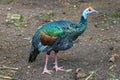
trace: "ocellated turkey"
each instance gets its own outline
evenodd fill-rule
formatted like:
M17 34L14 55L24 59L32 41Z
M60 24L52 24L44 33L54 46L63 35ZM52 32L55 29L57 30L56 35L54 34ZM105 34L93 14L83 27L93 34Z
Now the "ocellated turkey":
M51 74L50 69L49 71L47 67L49 56L51 51L52 51L56 52L54 54L55 60L55 64L54 62L55 66L54 67L56 71L61 70L61 71L65 70L61 67L58 67L58 63L57 61L58 57L57 55L58 51L66 50L72 47L74 43L75 40L86 30L87 26L87 16L92 13L96 13L97 11L91 7L86 8L83 12L80 20L77 24L69 21L62 20L58 21L50 22L44 25L36 31L36 32L33 37L32 42L31 50L30 51L29 62L31 62L35 61L36 58L39 53L46 52L46 57L45 64L43 72L43 74L46 73Z

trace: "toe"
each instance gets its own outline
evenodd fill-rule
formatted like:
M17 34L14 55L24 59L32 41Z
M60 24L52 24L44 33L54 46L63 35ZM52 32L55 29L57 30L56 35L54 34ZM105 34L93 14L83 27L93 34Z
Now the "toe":
M45 70L41 73L44 74L51 74L51 71L49 70Z
M63 67L56 67L56 66L53 68L57 71L64 71Z

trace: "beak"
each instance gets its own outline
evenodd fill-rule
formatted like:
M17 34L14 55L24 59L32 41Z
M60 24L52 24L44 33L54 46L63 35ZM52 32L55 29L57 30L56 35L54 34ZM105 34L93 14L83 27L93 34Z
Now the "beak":
M94 10L92 11L95 13L100 13L98 11Z

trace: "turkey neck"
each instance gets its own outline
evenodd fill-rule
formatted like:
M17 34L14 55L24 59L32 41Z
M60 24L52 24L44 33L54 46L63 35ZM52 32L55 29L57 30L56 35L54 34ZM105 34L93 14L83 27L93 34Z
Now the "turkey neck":
M86 24L87 23L87 19L85 19L82 15L79 23L80 24Z
M76 31L73 35L71 34L73 40L76 40L78 37L79 36L86 30L87 24L87 19L85 19L82 15L80 21L77 25L76 23Z
M80 21L77 25L79 28L79 32L82 33L86 30L87 24L87 19L85 19L82 15Z

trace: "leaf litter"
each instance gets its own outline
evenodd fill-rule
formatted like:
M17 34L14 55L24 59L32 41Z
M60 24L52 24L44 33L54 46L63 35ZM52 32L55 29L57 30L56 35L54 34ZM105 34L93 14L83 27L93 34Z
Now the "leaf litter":
M21 27L26 26L26 23L29 18L26 16L25 16L18 14L14 13L16 14L12 13L7 13L6 22L9 26L10 25L17 27Z
M2 70L8 70L13 73L17 71L19 68L12 67L4 66L4 65L0 67L0 69L3 73L4 71ZM12 76L4 75L0 75L0 79L4 79L13 80L15 79L11 77Z
M111 55L111 56L109 60L109 62L113 62L114 63L119 56L118 54L115 54Z

